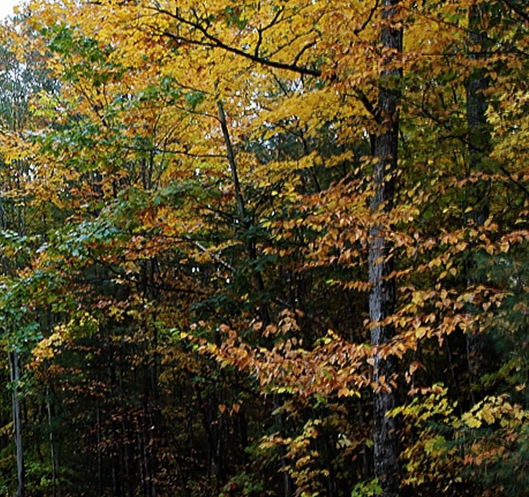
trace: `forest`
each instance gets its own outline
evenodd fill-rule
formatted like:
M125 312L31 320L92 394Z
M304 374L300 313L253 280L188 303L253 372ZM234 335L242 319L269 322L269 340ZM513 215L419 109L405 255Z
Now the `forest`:
M0 26L0 382L0 495L23 497L525 497L529 491L529 9L527 0L26 0Z

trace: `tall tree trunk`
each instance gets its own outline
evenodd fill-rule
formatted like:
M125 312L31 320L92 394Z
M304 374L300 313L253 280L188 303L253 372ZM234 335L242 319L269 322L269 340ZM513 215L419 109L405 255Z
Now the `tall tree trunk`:
M402 51L402 31L391 26L395 17L398 0L383 0L382 5L382 20L381 45L386 54L385 67L382 73L382 82L378 102L378 113L381 129L373 139L373 152L376 159L373 174L373 193L371 204L371 212L390 212L393 206L394 186L394 176L397 166L399 125L398 120L398 106L399 100L398 81L402 71L391 66ZM398 443L395 418L388 418L386 414L396 406L396 392L388 384L397 370L397 362L395 357L382 358L377 354L374 358L374 380L378 388L374 394L374 470L384 493L384 497L397 496L399 483L398 472ZM376 222L370 230L369 261L369 280L372 286L369 301L371 323L375 324L371 333L371 341L373 346L380 346L389 341L394 336L395 330L393 325L384 323L385 319L394 313L396 299L394 279L390 276L393 270L393 261L391 255L391 246L382 223Z
M17 477L18 483L16 497L24 497L25 493L25 472L23 446L21 419L21 411L20 402L18 396L19 392L18 385L20 378L20 359L16 350L13 350L9 355L11 381L13 385L12 402L13 416L15 436L16 455L17 465Z
M247 232L251 229L251 223L246 210L246 205L239 180L235 152L233 148L229 131L225 112L222 103L218 102L219 117L227 151L227 155L233 182L240 220ZM291 497L293 494L293 483L289 473L285 469L288 464L284 447L280 447L280 456L283 478L283 489L285 497ZM271 320L267 302L260 302L259 315L264 327L270 324ZM252 237L248 237L246 244L247 254L251 261L257 262L257 253L255 241ZM280 400L277 394L274 397L275 421L282 430L284 426L283 416L280 411ZM265 288L263 277L259 271L255 270L254 277L256 288L260 295L260 298L264 294Z
M53 497L57 497L57 470L56 463L55 446L53 429L52 416L51 402L50 397L50 388L49 385L46 389L46 403L48 419L49 438L50 446L51 475L52 481L52 491Z
M473 70L466 83L468 141L469 163L468 171L469 175L483 168L483 159L489 155L491 146L491 138L486 116L488 105L485 93L488 87L488 80L485 69L477 67ZM471 386L476 384L480 377L488 371L491 360L490 349L490 341L488 335L468 333L466 337L470 381ZM480 180L467 186L467 202L472 209L471 213L467 222L471 222L477 227L483 226L489 215L489 182L485 180ZM469 29L469 58L474 61L484 59L487 42L487 38L482 26L483 4L476 3L469 7L468 21ZM474 261L470 258L467 267L468 276L467 280L469 285L477 283L474 274ZM470 395L474 404L477 400L472 390Z
M237 164L228 126L225 112L222 103L218 102L219 117L227 151L228 161L234 186L240 221L247 232L251 229L251 222L247 215L246 205L239 180ZM253 237L247 236L246 246L248 257L255 263L257 259L256 243ZM261 320L266 327L270 323L270 316L267 303L261 301L259 311ZM261 297L265 289L264 281L260 272L255 270L253 274L257 291L258 291Z

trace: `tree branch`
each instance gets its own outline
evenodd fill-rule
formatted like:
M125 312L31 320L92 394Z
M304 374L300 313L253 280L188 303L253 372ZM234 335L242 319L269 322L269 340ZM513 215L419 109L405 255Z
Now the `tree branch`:
M165 14L190 27L198 31L204 36L205 40L197 40L174 34L167 30L162 32L162 34L180 43L183 42L200 46L205 46L213 48L219 48L262 65L285 70L308 76L321 77L322 71L318 69L297 65L297 60L299 60L300 54L298 55L293 63L289 63L268 59L255 53L250 53L246 51L227 44L209 32L208 29L197 21L193 21L184 18L177 13L172 13L164 9L160 9L156 8L155 10L160 13ZM302 52L306 50L308 47L303 47Z
M518 7L514 5L508 0L503 0L507 7L511 9L512 10L524 20L529 22L529 14L525 12Z

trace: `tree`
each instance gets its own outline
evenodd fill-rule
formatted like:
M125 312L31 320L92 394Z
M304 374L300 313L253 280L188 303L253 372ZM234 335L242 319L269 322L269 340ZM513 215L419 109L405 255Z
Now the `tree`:
M93 488L93 494L274 495L398 495L407 493L453 495L499 492L500 485L479 477L481 462L505 483L505 466L494 458L516 461L524 451L525 410L520 377L491 362L487 376L466 350L473 337L490 335L491 345L508 354L523 338L523 273L518 270L527 238L524 216L527 205L524 140L527 128L523 59L528 43L525 9L517 2L497 2L489 6L458 0L446 2L249 2L102 2L35 2L17 27L30 26L34 35L18 42L21 54L30 49L61 84L32 96L28 140L9 142L4 151L14 156L24 148L31 151L31 173L24 176L24 193L32 216L27 238L5 244L23 260L23 269L6 281L6 309L17 309L20 324L38 329L26 346L27 366L24 387L32 444L25 454L36 468L42 446L53 444L52 486L73 495L80 486ZM28 474L28 487L43 489L44 479ZM515 441L508 450L498 448L502 435Z
M29 52L23 53L22 60L17 57L18 48L14 41L12 28L8 28L2 35L2 46L0 50L0 127L3 138L1 166L2 188L0 203L0 225L3 235L2 275L5 283L17 281L20 271L25 269L28 259L22 247L27 236L32 237L38 233L40 226L32 226L28 218L31 214L28 193L25 189L25 183L31 172L31 148L23 152L18 148L27 144L27 134L32 125L32 114L29 103L31 96L43 89L51 89L53 85L46 77L44 66L36 58L34 53ZM13 422L15 438L17 469L17 496L22 497L26 493L25 480L25 463L22 424L21 388L23 364L23 357L26 351L24 343L33 338L36 330L35 323L28 323L23 316L23 311L12 308L14 303L5 298L11 288L3 295L5 307L2 319L10 374Z
M399 77L401 70L397 63L402 51L402 29L396 26L398 2L387 1L382 3L381 49L383 54L382 88L380 88L376 113L381 130L374 133L373 140L373 154L376 161L373 167L373 189L371 208L376 217L379 213L391 211L393 204L395 175L397 171L399 130L398 118L399 92ZM394 409L397 403L394 378L399 374L396 357L392 356L385 358L376 353L374 357L374 381L376 385L374 397L374 453L375 475L379 480L385 496L389 497L398 495L398 438L395 417L389 418L388 413ZM369 310L372 323L371 342L375 347L383 345L394 338L395 332L393 323L386 321L394 315L396 304L396 292L393 274L394 268L391 250L391 243L384 233L384 223L375 221L375 225L370 229L369 248L369 281L372 286L370 294Z

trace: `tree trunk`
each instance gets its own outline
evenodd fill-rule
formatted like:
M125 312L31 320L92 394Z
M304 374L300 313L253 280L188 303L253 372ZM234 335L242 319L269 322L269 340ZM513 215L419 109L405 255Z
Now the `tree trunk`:
M399 99L398 82L401 72L387 65L395 61L402 50L402 31L390 25L396 14L397 0L383 0L382 5L382 15L383 23L381 35L382 48L386 50L385 63L386 67L382 73L382 82L378 102L378 116L381 129L373 139L373 151L376 161L373 172L373 194L371 202L372 213L391 211L393 205L394 187L394 176L397 166L398 144L398 105ZM377 354L374 358L374 380L377 386L374 396L374 470L384 493L384 497L392 497L398 495L398 443L395 418L388 418L386 414L396 406L396 392L388 384L397 370L397 362L395 357L382 358ZM383 321L394 313L396 299L394 278L390 277L393 270L393 261L391 255L391 246L382 223L376 221L370 230L369 261L369 280L372 286L369 300L370 318L374 326L371 333L371 341L373 346L380 346L389 341L394 335L394 326Z
M46 403L48 419L50 450L51 471L52 487L52 491L53 497L57 497L57 472L55 450L55 446L53 430L52 417L52 413L50 397L50 390L49 385L46 389Z
M22 432L21 423L21 411L20 402L18 396L19 392L18 387L18 383L20 379L20 361L18 353L14 350L9 353L9 357L11 381L13 385L12 402L13 416L15 436L16 455L17 465L17 477L18 483L16 497L24 497L25 493L25 473Z
M252 227L251 222L247 214L246 205L239 180L238 173L237 163L228 127L227 120L223 105L220 101L218 104L219 117L227 152L227 156L230 169L232 176L239 215L239 219L247 234L246 247L248 256L252 262L256 263L257 257L257 252L255 240L247 235ZM260 299L264 293L265 287L263 277L259 271L255 270L253 275L256 287ZM259 313L262 322L266 327L270 322L270 317L267 302L260 302Z
M229 131L225 112L222 103L218 102L219 117L227 151L227 155L235 191L235 195L239 213L240 221L247 232L251 229L251 222L247 214L246 205L239 180L235 152L233 148ZM281 465L283 472L283 487L285 497L291 497L293 494L293 483L289 474L285 469L288 465L284 448L280 447L280 454ZM258 311L260 319L265 327L271 323L271 320L267 302L261 301ZM254 264L257 260L257 250L254 238L248 236L246 243L247 255ZM253 274L257 291L261 300L265 290L264 280L260 272L255 270ZM275 419L278 426L282 429L284 425L283 418L279 409L280 405L279 398L276 394L274 397L274 408L276 412Z

